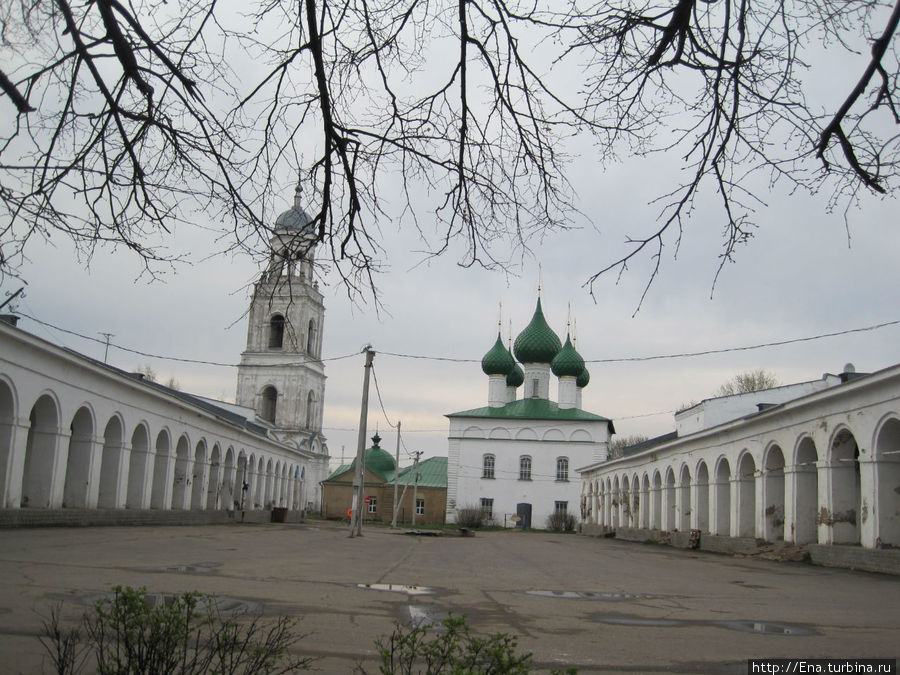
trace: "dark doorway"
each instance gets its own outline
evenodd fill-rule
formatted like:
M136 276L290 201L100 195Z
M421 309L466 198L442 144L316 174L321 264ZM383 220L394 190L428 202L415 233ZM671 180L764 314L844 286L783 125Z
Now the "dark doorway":
M523 529L527 529L531 527L532 511L532 505L529 503L518 503L516 506L516 511L517 515L520 519L517 525Z

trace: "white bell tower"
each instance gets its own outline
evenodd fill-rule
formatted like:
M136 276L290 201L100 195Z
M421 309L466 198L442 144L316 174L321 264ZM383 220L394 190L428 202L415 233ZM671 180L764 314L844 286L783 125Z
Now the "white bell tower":
M279 440L327 457L327 449L322 432L322 416L326 375L321 358L324 317L323 297L313 276L314 241L316 233L309 217L301 206L301 191L298 183L293 206L278 217L270 243L269 264L255 284L250 308L247 343L238 371L236 400L239 405L253 408L261 419L271 426L270 434Z

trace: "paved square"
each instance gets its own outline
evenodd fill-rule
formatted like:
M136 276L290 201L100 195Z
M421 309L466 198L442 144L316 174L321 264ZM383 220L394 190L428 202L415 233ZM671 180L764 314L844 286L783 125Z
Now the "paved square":
M476 632L510 632L518 636L521 648L533 652L538 671L573 665L585 673L747 673L747 658L896 658L900 653L900 578L703 553L602 539L537 532L487 532L471 538L411 536L369 526L363 538L349 539L346 530L326 522L301 525L239 525L192 527L70 528L5 530L0 535L0 673L41 673L40 618L54 602L62 599L64 616L76 620L94 597L116 584L147 587L153 593L177 593L192 590L218 595L266 612L302 617L301 629L314 633L299 644L300 651L322 657L317 668L328 673L350 673L361 660L374 672L375 638L390 632L394 623L417 617L443 618L449 612L467 615ZM411 593L395 586L417 586Z

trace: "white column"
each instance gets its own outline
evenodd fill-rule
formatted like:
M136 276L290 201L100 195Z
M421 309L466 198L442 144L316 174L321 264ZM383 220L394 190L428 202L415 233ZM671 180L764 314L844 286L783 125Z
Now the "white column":
M697 530L701 529L699 521L700 513L700 495L699 484L696 480L692 480L690 484L690 510L689 523L690 529Z
M70 429L65 429L61 428L57 430L51 474L50 479L50 491L49 508L62 508L68 451L68 441L71 435Z
M740 537L740 528L741 486L741 479L733 477L730 480L730 507L731 511L730 518L730 536L735 537Z
M860 538L860 544L865 548L875 548L878 535L877 521L879 517L888 518L890 514L879 514L877 508L877 477L876 472L877 466L870 452L864 460L861 455L859 460L861 501L861 512L859 516Z
M6 508L20 508L22 496L22 485L24 474L24 466L29 425L22 421L15 421L10 427L10 446L9 453L6 459L7 463L5 474L6 478L5 485L0 487L3 491L1 504Z
M798 494L798 467L793 466L785 466L783 470L784 474L784 541L797 543L798 518L797 504Z

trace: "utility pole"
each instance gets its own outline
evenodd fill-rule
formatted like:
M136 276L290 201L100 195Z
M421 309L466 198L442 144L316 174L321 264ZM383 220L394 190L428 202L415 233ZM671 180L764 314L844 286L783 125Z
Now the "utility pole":
M416 510L417 494L417 489L420 476L418 468L419 468L419 458L423 451L416 451L415 456L414 465L412 470L415 472L415 477L413 499L412 518L411 522L413 529L415 525Z
M110 333L100 332L99 334L105 337L106 341L104 356L104 363L107 363L108 352L110 343L110 339L115 335Z
M397 526L397 516L399 508L398 499L399 458L400 444L401 421L398 418L397 429L397 441L395 457L394 495L393 498L393 513L391 527L394 530Z
M373 359L375 354L370 345L366 345L365 350L366 360L364 368L364 378L361 407L355 476L354 477L354 488L351 506L350 537L362 536L362 516L361 511L363 503L364 487L364 460L368 402L369 382Z

